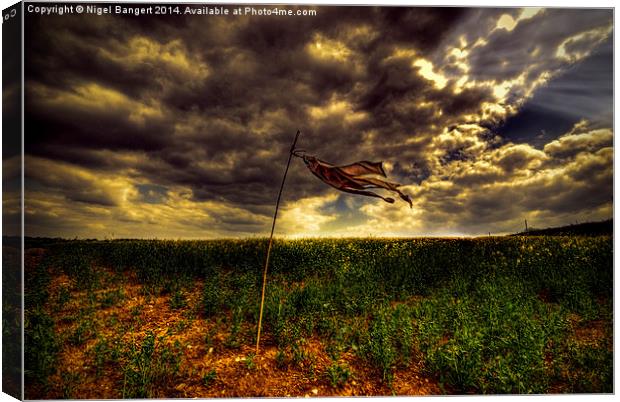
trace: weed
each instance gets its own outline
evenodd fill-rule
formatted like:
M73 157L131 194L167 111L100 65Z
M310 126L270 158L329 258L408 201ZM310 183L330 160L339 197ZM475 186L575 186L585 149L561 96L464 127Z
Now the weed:
M56 300L56 307L57 311L58 311L62 310L67 303L71 300L71 294L68 286L63 285L59 287L59 289L58 294Z
M219 277L215 277L205 281L205 282L202 294L202 301L203 311L206 317L210 317L221 311L222 307L222 298L220 294Z
M384 381L391 383L393 377L392 373L392 369L396 362L397 352L393 342L393 336L390 319L390 312L385 308L378 311L372 322L368 334L368 338L367 342L364 346L363 351L367 358L380 369Z
M99 378L103 372L105 365L111 363L117 363L121 355L119 347L119 342L117 341L111 345L107 339L102 337L98 341L90 351L89 353L93 356L93 361L96 371L96 377Z
M62 371L61 374L62 381L63 399L74 399L76 396L75 391L78 385L81 381L81 377L80 373Z
M242 307L239 306L233 310L231 328L230 332L224 343L226 347L233 348L239 348L241 345L242 339L240 339L241 326L243 321Z
M345 385L351 376L351 371L346 365L342 365L336 362L332 362L332 363L327 369L326 373L327 377L330 382L331 386L335 388L339 388Z
M103 308L111 307L116 305L120 302L125 298L124 290L121 288L113 290L103 293L100 303Z
M212 347L214 344L214 338L217 333L217 327L213 327L206 331L207 332L204 337L205 346L208 348Z
M217 376L216 370L215 369L211 369L208 373L204 374L202 378L202 381L205 386L209 386L216 380Z
M96 378L100 377L104 366L107 360L107 355L109 350L109 346L107 341L105 338L101 338L95 345L92 350L92 352L94 355L94 363L96 370Z
M440 374L441 382L445 382L460 391L480 390L485 393L540 393L547 389L549 378L545 375L544 358L549 344L560 335L562 318L558 310L549 310L528 287L514 277L503 276L491 278L480 278L468 290L462 281L455 280L450 288L445 288L430 299L423 302L415 312L419 320L420 341L428 368Z
M304 339L300 339L298 342L294 342L291 347L292 355L291 359L294 364L298 366L302 366L304 361L308 360L309 356L307 351L300 345L304 343Z
M90 287L92 288L87 288L87 303L88 301L86 308L95 309L97 306L98 301L98 297L96 293L95 292L94 288Z
M141 305L137 305L133 307L132 307L130 311L131 316L134 318L135 318L139 317L144 309L145 308Z
M253 370L256 368L256 364L254 360L256 356L256 354L252 352L253 353L249 353L245 358L246 368L249 370Z
M585 344L572 340L568 340L565 345L561 347L561 357L558 361L558 371L557 380L565 384L566 392L577 393L594 393L598 392L613 393L613 355L611 343L602 345L589 344Z
M69 335L68 339L71 344L77 346L82 345L86 340L90 339L95 336L95 332L93 323L87 318L80 321L78 325L73 332Z
M183 293L178 288L173 294L170 299L169 304L171 309L179 309L183 308L187 306L187 302L185 297Z
M54 331L54 321L42 308L29 311L25 318L25 369L25 377L29 380L34 380L47 385L49 375L55 371L56 357L60 347L57 337Z
M180 319L175 325L176 332L179 333L183 331L191 325L192 324L188 321L183 319Z
M105 322L106 326L110 327L111 328L115 328L119 323L119 319L117 314L115 313L112 314L106 318Z
M316 355L308 350L303 346L306 341L302 338L295 342L291 346L291 358L290 360L293 365L301 369L305 369L308 376L312 379L315 377L316 371Z
M156 387L161 387L175 378L179 372L181 352L179 350L179 344L176 345L176 351L163 344L165 339L161 337L157 340L152 331L149 331L138 348L133 343L125 354L125 363L122 368L124 375L123 379L122 394L123 399L128 398L151 398L155 396L155 391Z
M288 365L288 360L287 355L285 351L281 349L278 349L275 356L275 359L277 367L282 370L286 368Z

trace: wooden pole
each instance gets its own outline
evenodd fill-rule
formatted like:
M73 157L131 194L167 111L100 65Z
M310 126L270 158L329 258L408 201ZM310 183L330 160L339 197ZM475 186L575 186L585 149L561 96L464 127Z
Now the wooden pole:
M267 277L267 273L271 250L273 242L273 237L277 216L280 201L283 189L290 164L297 141L301 131L298 130L293 143L290 148L288 160L279 191L276 204L270 236L268 244L263 274L263 278L261 300L257 332L256 353L258 356L259 350L260 338L264 305L266 287Z

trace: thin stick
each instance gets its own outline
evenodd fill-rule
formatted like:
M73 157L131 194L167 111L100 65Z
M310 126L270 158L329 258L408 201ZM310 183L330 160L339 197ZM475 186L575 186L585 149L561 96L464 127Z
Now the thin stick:
M280 201L286 178L297 140L301 132L298 130L289 152L289 157L280 188L276 204L272 225L271 232L268 244L266 258L264 267L261 300L259 318L257 333L256 353L258 356L259 350L260 338L263 312L265 296L268 266L270 257L270 253L273 241L273 237L277 216Z

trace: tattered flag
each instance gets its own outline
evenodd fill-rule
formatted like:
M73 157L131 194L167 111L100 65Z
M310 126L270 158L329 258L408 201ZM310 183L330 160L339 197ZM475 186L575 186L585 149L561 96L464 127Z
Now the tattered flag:
M356 194L380 198L389 203L395 203L394 198L386 197L371 191L367 189L385 189L397 194L412 207L412 202L409 196L399 190L401 184L385 180L387 177L381 162L374 162L362 161L343 166L336 166L321 160L313 156L294 154L301 157L310 171L324 182L329 185L341 191Z

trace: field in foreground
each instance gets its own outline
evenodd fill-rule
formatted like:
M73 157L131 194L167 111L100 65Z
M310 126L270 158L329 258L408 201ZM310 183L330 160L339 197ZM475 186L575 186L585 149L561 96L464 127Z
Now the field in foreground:
M254 354L265 240L179 241L63 241L28 239L26 243L26 399L273 396L388 395L516 393L613 392L613 243L610 236L590 237L494 237L475 239L358 239L277 241L273 249L259 355Z

